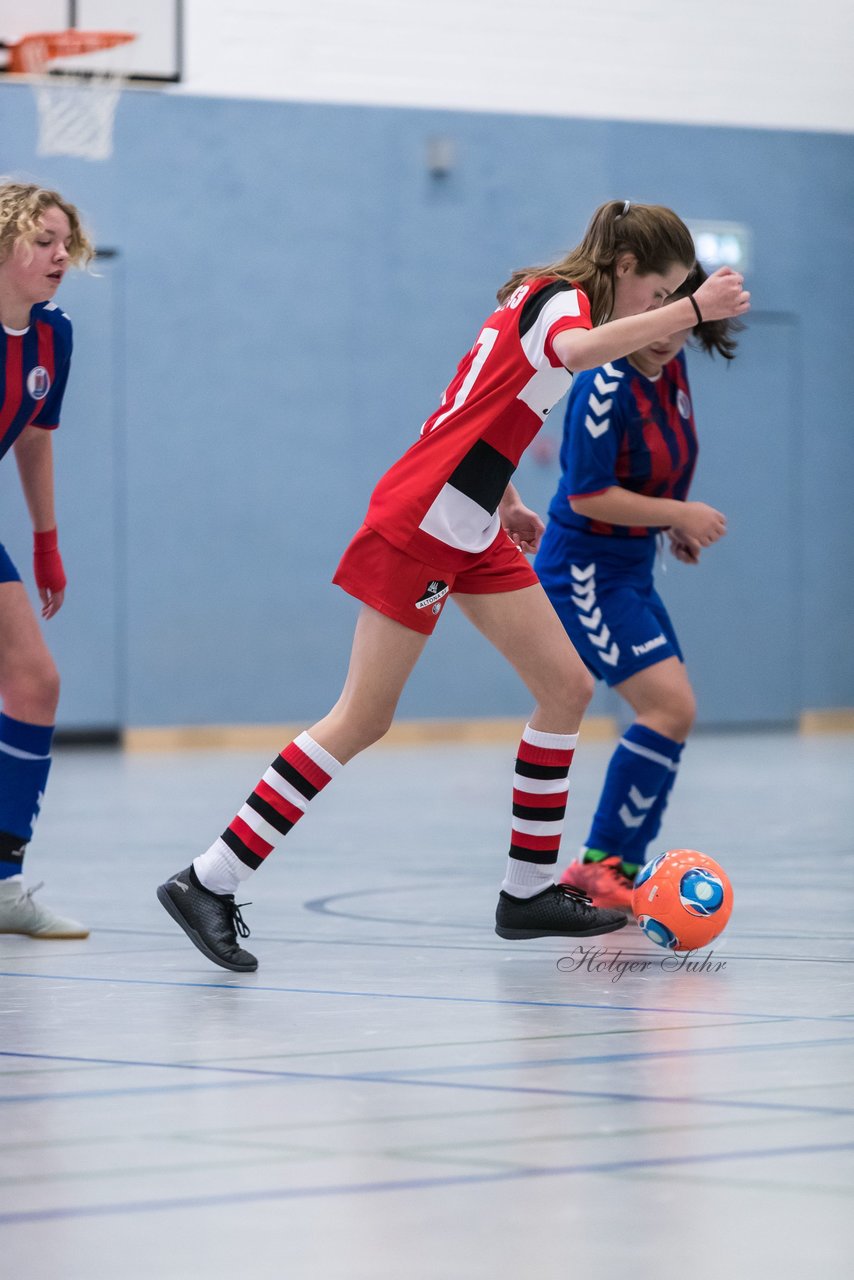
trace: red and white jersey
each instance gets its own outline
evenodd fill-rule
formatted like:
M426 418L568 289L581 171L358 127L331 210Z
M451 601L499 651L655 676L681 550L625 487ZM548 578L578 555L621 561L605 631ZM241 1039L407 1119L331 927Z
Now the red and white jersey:
M583 292L562 280L540 278L523 283L487 320L470 352L463 358L435 413L424 424L419 438L376 485L364 523L397 548L440 569L461 570L474 555L481 555L501 532L497 508L521 456L550 411L568 389L572 376L557 358L552 345L556 334L571 328L591 328L589 301Z

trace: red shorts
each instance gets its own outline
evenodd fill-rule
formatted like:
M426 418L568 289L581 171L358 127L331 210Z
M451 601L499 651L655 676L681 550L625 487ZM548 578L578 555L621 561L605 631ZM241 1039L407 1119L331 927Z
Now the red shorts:
M449 594L492 594L519 590L538 584L538 579L526 557L507 535L503 534L480 556L472 556L471 565L460 571L440 570L401 551L364 524L347 547L332 581L364 603L412 630L428 635L432 633Z

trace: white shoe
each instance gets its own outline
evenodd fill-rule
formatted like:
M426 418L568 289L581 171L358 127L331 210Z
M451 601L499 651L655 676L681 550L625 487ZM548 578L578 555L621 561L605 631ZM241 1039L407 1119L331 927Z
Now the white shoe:
M32 896L42 887L42 883L25 889L20 876L14 876L0 881L0 934L21 934L37 938L58 939L82 939L89 936L89 929L73 919L61 917L50 908L34 901Z

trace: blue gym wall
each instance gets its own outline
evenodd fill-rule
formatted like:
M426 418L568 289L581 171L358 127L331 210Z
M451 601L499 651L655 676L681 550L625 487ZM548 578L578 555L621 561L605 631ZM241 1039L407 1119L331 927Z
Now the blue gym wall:
M671 564L659 584L676 617L706 723L794 722L802 709L854 705L854 596L851 571L854 471L850 402L854 302L848 280L854 255L854 140L852 136L428 111L313 106L132 92L119 105L114 160L104 163L36 157L33 97L24 86L0 87L0 169L57 187L82 208L100 245L117 251L92 277L69 278L59 299L76 323L75 368L57 448L61 539L70 580L67 606L47 629L65 679L60 721L65 727L309 721L327 710L344 674L356 604L328 583L341 551L362 517L373 481L414 439L512 267L549 258L577 241L594 206L622 195L673 205L684 217L743 221L754 231L749 281L756 308L734 367L690 357L702 451L695 493L730 514L730 535L694 570ZM449 610L402 700L408 717L524 715L530 701L511 671ZM10 458L0 472L1 538L29 575L28 527ZM544 510L557 476L546 447L561 425L555 414L538 458L525 458L517 482L528 503ZM426 141L437 134L455 139L457 165L444 179L427 173ZM594 709L612 710L612 696L599 692Z

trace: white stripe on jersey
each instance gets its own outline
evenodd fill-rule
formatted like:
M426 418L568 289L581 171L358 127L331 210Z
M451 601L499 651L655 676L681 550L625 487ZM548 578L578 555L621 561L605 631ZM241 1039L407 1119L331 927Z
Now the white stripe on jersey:
M304 813L307 809L308 801L297 789L279 775L276 770L270 767L263 776L263 781L281 796L299 809Z
M572 381L572 375L564 366L554 367L547 360L537 370L531 378L520 391L517 398L524 403L542 420L567 391Z
M556 367L552 365L545 352L545 345L549 331L556 321L566 317L575 318L581 316L577 290L569 289L558 292L546 303L532 328L520 339L524 354L536 371L534 375L519 393L518 398L542 419L568 390L572 376L562 365Z
M498 534L500 527L500 519L497 512L492 516L480 505L451 485L445 484L424 516L418 528L447 545L471 553L480 553L486 550Z
M568 780L566 776L554 779L548 779L527 777L514 772L513 786L517 790L534 794L555 794L568 791Z
M544 350L549 331L556 321L565 318L577 318L581 315L577 289L560 290L545 304L531 329L520 339L525 355L536 369L544 364L551 365Z

